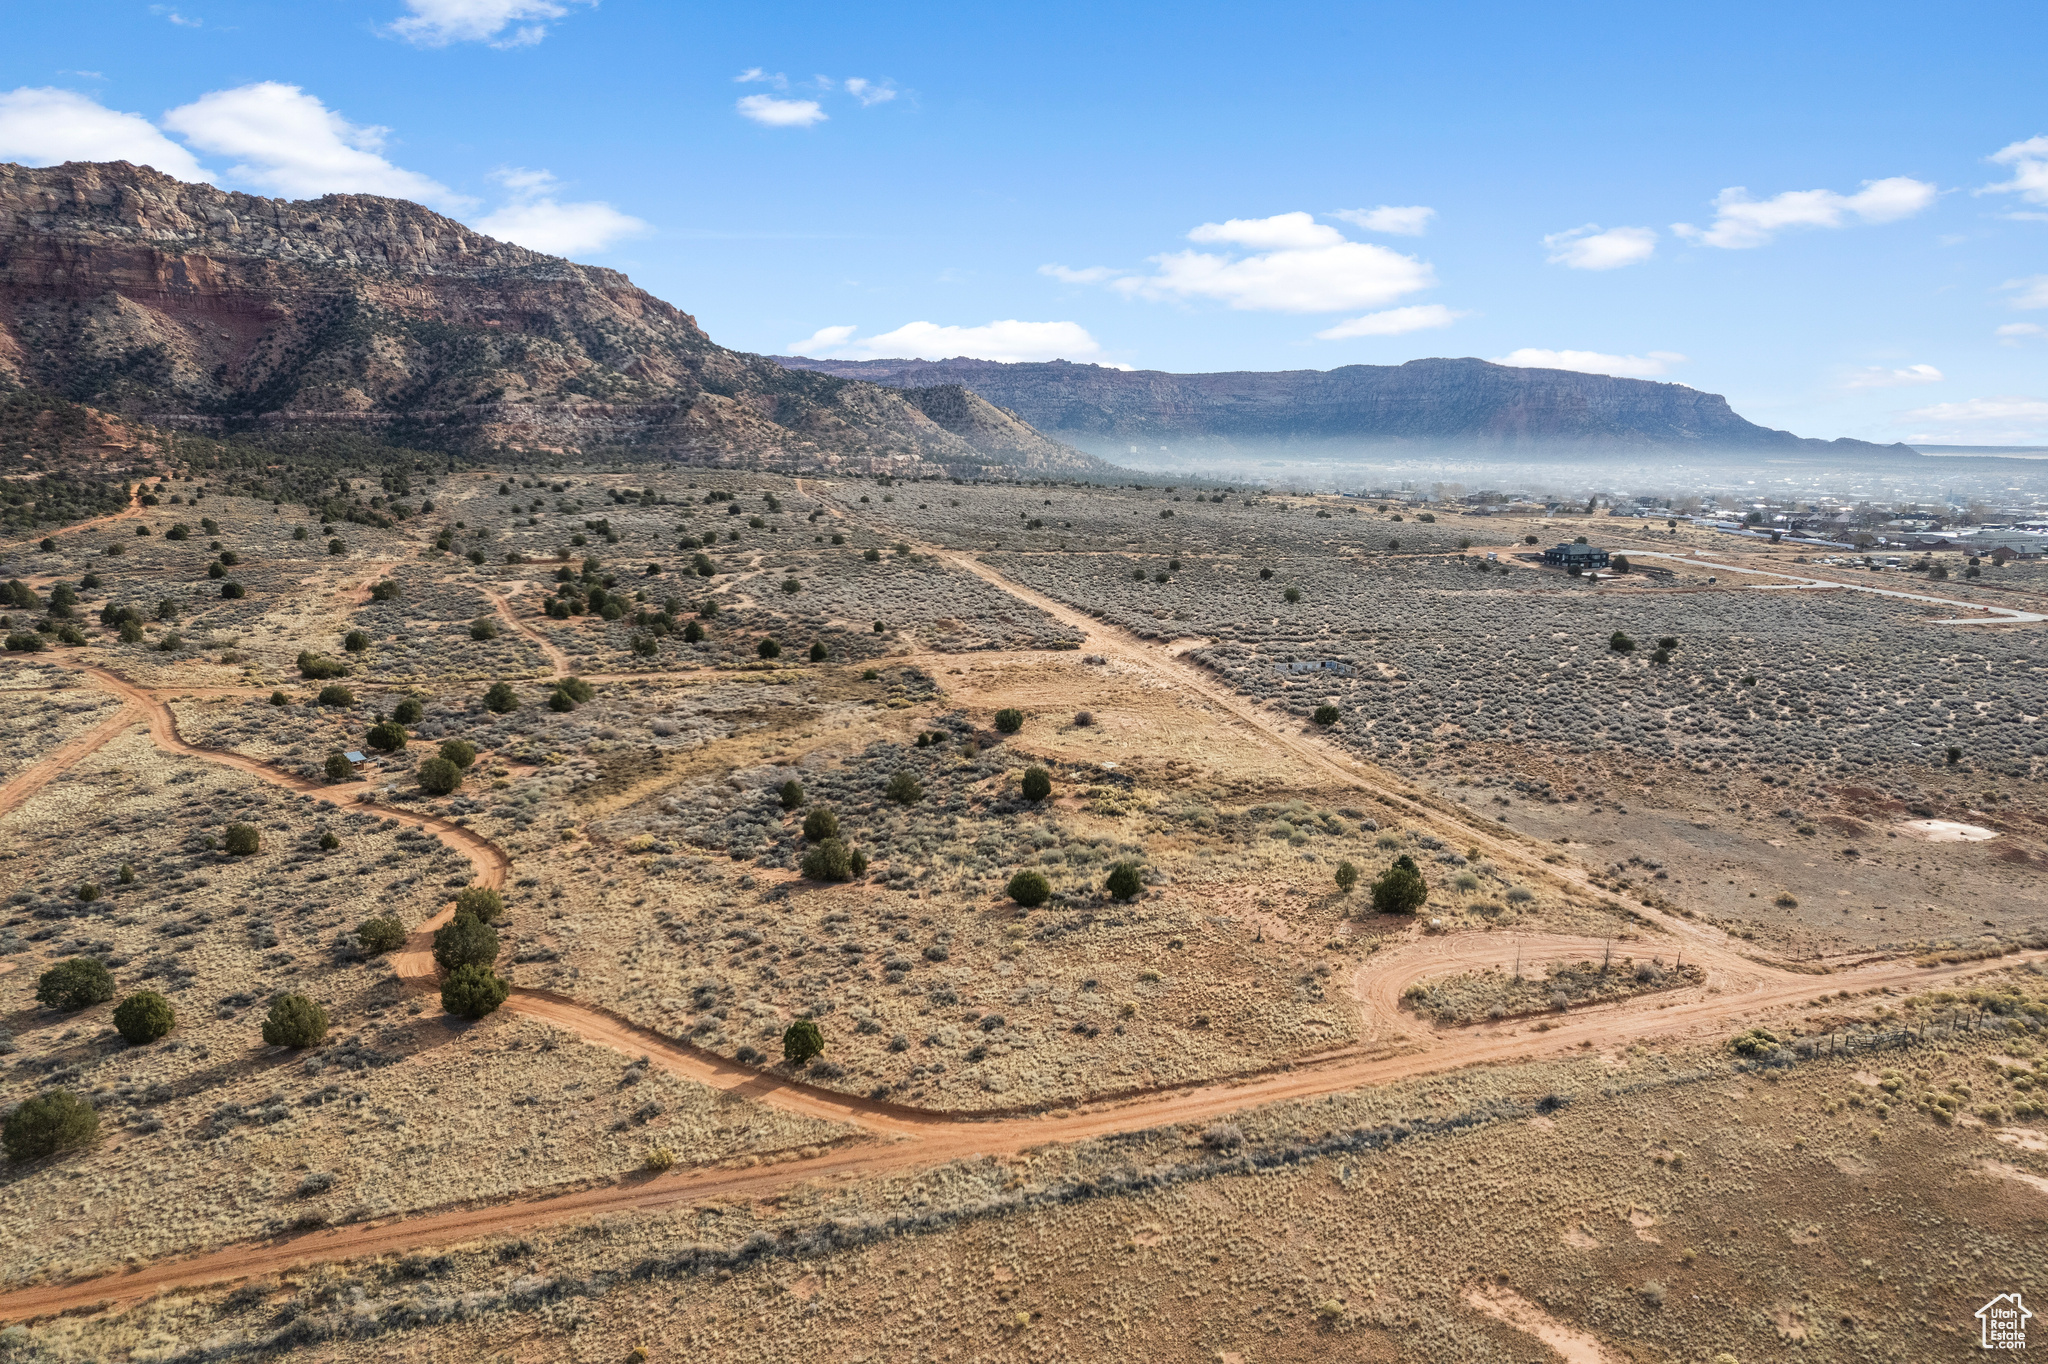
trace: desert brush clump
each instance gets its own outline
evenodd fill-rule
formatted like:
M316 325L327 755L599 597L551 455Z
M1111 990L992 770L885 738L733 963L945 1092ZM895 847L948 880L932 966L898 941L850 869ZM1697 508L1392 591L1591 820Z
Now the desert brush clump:
M359 945L368 955L379 955L395 950L403 945L408 935L402 922L394 917L373 917L363 921L355 931Z
M112 976L105 964L95 958L75 957L58 963L45 971L37 979L36 1000L46 1007L67 1012L73 1012L112 999L115 989Z
M168 1035L176 1025L176 1012L164 996L154 991L139 991L124 998L113 1010L113 1025L125 1040L134 1045L144 1045Z
M325 1008L303 994L289 993L280 995L272 1001L262 1029L262 1040L268 1045L301 1049L317 1045L324 1039L329 1023Z
M89 1145L96 1137L100 1124L97 1110L64 1088L24 1100L9 1113L0 1127L0 1141L10 1161L21 1163Z
M1407 854L1401 854L1375 882L1370 890L1374 911L1383 914L1414 914L1420 911L1428 897L1428 888L1413 858Z
M451 971L440 992L442 1007L447 1013L478 1020L498 1009L509 995L509 985L486 965L466 964Z

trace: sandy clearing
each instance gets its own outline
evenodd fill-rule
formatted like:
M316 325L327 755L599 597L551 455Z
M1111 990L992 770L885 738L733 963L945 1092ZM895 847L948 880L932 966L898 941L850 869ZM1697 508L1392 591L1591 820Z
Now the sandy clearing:
M1540 1341L1568 1364L1627 1364L1624 1356L1610 1351L1594 1337L1558 1321L1539 1306L1503 1286L1475 1286L1466 1293L1464 1301L1477 1310Z
M1921 819L1901 823L1896 827L1901 831L1931 842L1979 842L1994 839L1999 836L1995 831L1959 822L1933 819Z

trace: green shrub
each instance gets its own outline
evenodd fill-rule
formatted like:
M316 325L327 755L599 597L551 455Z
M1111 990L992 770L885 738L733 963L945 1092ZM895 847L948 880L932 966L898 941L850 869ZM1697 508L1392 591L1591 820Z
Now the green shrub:
M569 693L563 690L557 689L551 693L546 703L548 710L558 713L569 713L577 709L577 702Z
M1143 884L1140 864L1129 860L1116 863L1111 869L1105 882L1105 890L1117 900L1130 901L1142 892Z
M119 869L117 875L117 882L124 885L133 884L137 878L137 872L132 864L124 863Z
M486 924L492 923L503 913L504 905L500 893L492 888L480 886L470 886L459 892L456 898L456 912L458 916L467 914Z
M1044 801L1051 794L1052 784L1050 774L1044 769L1036 766L1026 769L1021 782L1021 790L1024 797L1034 802Z
M696 620L691 620L685 623L682 633L682 638L686 643L693 644L701 642L705 637L706 632Z
M317 845L323 850L330 851L337 849L340 845L340 839L331 831L322 831Z
M477 749L467 741L459 739L449 739L442 742L437 755L459 768L466 770L474 763L477 755Z
M1016 873L1007 884L1007 893L1013 901L1028 908L1034 908L1044 904L1051 897L1051 885L1045 876L1036 870L1025 869Z
M809 650L809 660L814 663L821 663L829 660L830 654L829 650L823 641L814 641Z
M594 687L589 683L573 675L560 679L555 686L580 704L592 701L595 695Z
M495 713L508 713L518 709L520 703L517 693L509 683L501 681L493 684L486 692L483 699L486 708Z
M1298 588L1290 586L1283 591L1284 600L1290 604L1299 604L1302 594Z
M114 981L108 969L100 960L88 957L74 957L56 964L39 975L36 996L38 1002L46 1007L68 1012L85 1008L111 999L114 993Z
M1636 641L1624 632L1617 630L1611 634L1609 641L1609 647L1612 652L1626 654L1634 651L1636 647Z
M325 776L329 781L338 782L353 779L356 769L343 752L336 750L328 754L324 763Z
M331 684L322 688L316 699L319 705L328 707L349 708L354 706L355 700L351 689L338 684Z
M164 996L154 991L139 991L123 999L113 1011L113 1023L120 1035L131 1044L142 1045L158 1040L171 1032L176 1024L175 1010Z
M370 597L372 601L382 602L394 599L400 595L401 591L400 584L392 580L386 579L372 584L370 591Z
M805 795L802 785L793 779L784 783L779 790L779 803L784 810L794 810L801 807L805 802Z
M422 789L432 795L448 795L461 787L463 778L462 770L455 763L436 755L421 762L416 770L416 780Z
M1738 1035L1730 1041L1729 1046L1738 1055L1751 1058L1769 1056L1783 1046L1783 1038L1771 1031L1760 1026Z
M283 691L274 690L269 699L269 704L274 707L283 707L289 705L289 699Z
M21 652L41 652L47 647L41 636L32 632L17 631L8 634L4 643L7 650Z
M471 622L469 628L470 638L474 641L493 641L499 633L497 622L492 617L480 616Z
M235 600L246 598L246 588L238 582L230 580L222 583L219 595L224 599Z
M8 1114L0 1131L0 1143L11 1161L23 1162L90 1144L97 1135L99 1120L96 1110L66 1090L60 1089L48 1094L27 1099Z
M808 1019L798 1019L785 1030L783 1038L783 1052L785 1061L793 1068L801 1068L824 1051L824 1041L820 1027L815 1021Z
M845 844L837 837L827 837L807 849L801 861L801 872L808 879L825 881L842 882L850 880L854 874L851 855Z
M75 890L76 897L83 903L92 903L101 897L102 889L98 883L89 881L79 883Z
M245 823L235 823L227 826L224 832L223 847L228 853L238 856L254 855L260 851L260 833L256 826Z
M415 725L419 723L424 713L422 704L416 697L407 697L400 700L394 708L392 718L401 725Z
M886 785L884 794L891 801L906 805L915 803L922 798L923 788L912 773L905 768L894 773Z
M395 950L403 945L408 935L401 921L394 917L372 917L362 922L355 933L360 944L365 951L374 956Z
M1371 893L1374 911L1385 914L1413 914L1421 909L1427 897L1427 886L1412 858L1404 853L1373 884Z
M1005 708L996 712L993 721L996 729L1003 734L1014 734L1020 731L1024 722L1024 717L1021 711L1013 708Z
M1358 868L1349 860L1341 861L1335 869L1334 880L1341 893L1348 895L1354 888L1359 878Z
M497 1010L509 995L510 985L486 966L464 965L452 971L441 989L441 1005L448 1014L475 1019L481 1018Z
M1313 722L1319 726L1327 728L1335 724L1339 720L1341 714L1338 707L1332 704L1324 704L1317 707L1312 716Z
M490 925L473 916L458 912L454 918L435 932L433 939L433 952L436 962L443 970L452 971L463 965L492 966L500 953L499 936Z
M383 721L373 726L367 733L366 742L370 747L382 752L393 753L404 750L409 736L403 726L392 721Z
M348 675L348 668L340 662L312 652L301 652L297 658L297 666L303 677L309 680L328 680Z
M283 994L273 1000L262 1028L262 1039L266 1045L302 1048L317 1045L323 1040L329 1022L327 1013L321 1005L302 994Z
M806 815L802 826L804 837L814 843L840 836L840 827L835 813L829 806L813 806Z
M772 638L762 638L757 645L757 655L764 660L772 660L780 657L781 648L778 642Z

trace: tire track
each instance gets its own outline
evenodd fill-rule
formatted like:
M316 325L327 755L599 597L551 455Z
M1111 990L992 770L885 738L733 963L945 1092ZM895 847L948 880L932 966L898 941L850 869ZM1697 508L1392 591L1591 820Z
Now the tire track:
M744 1067L590 1005L545 991L516 987L503 1007L625 1055L644 1054L674 1075L797 1113L863 1127L883 1140L762 1168L696 1170L550 1196L314 1231L163 1262L77 1282L33 1286L0 1295L0 1321L129 1304L165 1290L216 1284L306 1263L371 1256L602 1214L689 1206L708 1199L762 1197L807 1181L875 1177L969 1158L1013 1155L1034 1146L1213 1120L1249 1107L1308 1098L1485 1064L1582 1053L1584 1047L1703 1035L1736 1019L1803 1002L1817 989L1815 977L1760 963L1697 937L1686 950L1709 971L1705 984L1576 1011L1537 1034L1521 1020L1445 1032L1428 1029L1399 1013L1399 993L1415 980L1501 965L1519 942L1513 934L1473 933L1424 939L1367 961L1350 982L1367 1026L1421 1031L1420 1044L1393 1054L1336 1054L1251 1078L1217 1080L1077 1104L1050 1114L1009 1117L936 1112L867 1100ZM75 661L72 665L125 702L122 713L0 789L0 811L16 808L64 768L141 718L161 749L230 767L340 806L369 782L322 785L242 754L199 748L180 739L168 704L101 666ZM1100 647L1200 692L1291 754L1348 785L1377 790L1366 778L1306 741L1281 733L1256 709L1174 660L1159 661L1119 639L1098 633L1091 618L1083 629ZM1832 973L1829 988L1928 987L2048 956L2046 951L1942 969L1893 961ZM435 834L470 858L481 886L503 887L509 857L492 842L439 817L377 805L380 812ZM452 903L412 933L392 964L411 990L433 986L432 932L453 915ZM1530 934L1519 939L1522 952L1587 952L1604 940ZM976 573L1063 620L1077 614L984 568Z

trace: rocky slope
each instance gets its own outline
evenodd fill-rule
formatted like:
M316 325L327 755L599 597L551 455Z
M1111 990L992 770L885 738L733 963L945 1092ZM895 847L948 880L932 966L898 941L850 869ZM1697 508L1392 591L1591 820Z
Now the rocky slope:
M1035 472L1074 472L1096 464L962 388L921 395L782 366L715 345L690 317L609 270L584 266L492 239L410 202L355 194L292 202L222 191L116 161L32 169L0 163L0 387L11 383L157 424L229 430L255 425L357 429L389 441L477 453L498 448L625 451L722 463L900 472L1008 466Z
M775 357L792 369L905 386L956 383L1019 415L1037 429L1106 457L1165 449L1185 454L1288 448L1454 448L1495 452L1599 452L1668 448L1701 451L1834 451L1866 454L1888 448L1855 441L1812 441L1750 423L1732 411L1725 398L1681 385L1554 370L1508 367L1477 359L1420 359L1397 366L1346 366L1334 370L1189 374L1116 370L1090 364L895 360L852 362Z

